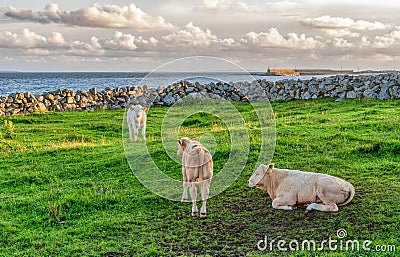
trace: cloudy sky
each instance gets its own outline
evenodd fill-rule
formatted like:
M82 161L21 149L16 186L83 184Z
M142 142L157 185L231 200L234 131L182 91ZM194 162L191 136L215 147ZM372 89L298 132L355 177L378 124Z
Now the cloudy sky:
M50 2L45 0L0 0L0 70L31 71L149 71L165 63L178 58L196 55L214 56L226 59L252 71L264 71L268 66L279 68L322 68L362 70L367 69L400 69L400 1L368 0L359 1L339 0L334 1L318 0L286 0L282 1L264 0L171 0L91 1L87 0Z

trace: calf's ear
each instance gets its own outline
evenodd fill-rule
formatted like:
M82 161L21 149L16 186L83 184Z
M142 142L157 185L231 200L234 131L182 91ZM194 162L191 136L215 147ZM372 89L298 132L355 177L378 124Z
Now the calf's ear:
M194 138L191 140L197 141L198 141L198 140L197 136L196 138Z
M274 167L274 163L271 163L268 165L267 172L271 173L273 171Z
M181 145L182 145L182 140L180 139L178 139L178 144Z

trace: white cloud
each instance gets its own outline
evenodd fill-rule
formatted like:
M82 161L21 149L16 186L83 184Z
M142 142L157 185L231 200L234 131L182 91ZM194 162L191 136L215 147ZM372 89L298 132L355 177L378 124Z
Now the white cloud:
M327 36L332 37L345 37L358 38L360 35L361 34L357 32L353 32L348 29L331 29L329 30L324 30Z
M61 47L66 43L63 37L60 33L54 32L48 37L43 36L36 33L27 28L24 28L21 33L9 32L11 31L0 32L0 47L7 48L42 48L46 47L51 48Z
M246 3L238 1L222 0L201 0L199 4L195 7L195 10L213 12L247 12L252 11L252 7L251 9Z
M43 50L47 49L59 53L65 51L70 55L81 55L98 56L105 55L108 51L112 51L149 52L169 53L196 52L200 53L224 51L247 51L248 48L262 50L266 48L297 49L313 49L323 46L323 43L311 37L307 37L303 34L289 33L285 36L281 35L276 28L270 28L268 32L260 32L262 33L251 32L238 39L230 38L220 38L213 32L209 29L203 29L190 22L182 29L159 38L151 37L145 38L141 36L115 31L112 38L99 38L93 35L87 43L79 40L70 41L66 41L61 33L57 32L53 32L50 36L41 36L25 28L20 34L10 32L0 33L0 47L6 48L25 49L33 49L25 52L28 53L39 53L39 48Z
M372 44L373 47L376 48L388 48L393 46L397 44L398 46L400 43L400 27L397 28L389 33L381 36L376 36Z
M136 41L136 45L141 49L148 51L152 51L157 50L155 49L158 44L158 42L160 41L153 37L146 39L141 36L139 36Z
M90 42L87 43L77 40L71 42L67 42L62 34L58 32L53 32L48 36L40 35L26 28L19 32L9 32L11 31L0 32L0 48L19 49L25 55L40 56L52 54L58 55L65 52L72 55L100 55L104 54L104 48L98 43L96 38L92 37Z
M236 41L232 38L227 38L223 39L219 42L221 42L223 46L228 47L233 47L235 45Z
M125 34L116 30L112 39L103 38L99 39L95 37L91 40L96 42L103 50L120 50L140 52L159 52L180 53L184 51L210 51L222 49L231 48L235 46L235 40L232 38L227 38L219 39L210 29L203 29L195 25L190 21L183 29L161 37L157 39L154 37L145 38L141 36L136 36L132 34Z
M389 28L390 26L377 21L371 22L363 20L354 20L350 18L336 17L332 17L325 15L327 16L322 16L315 18L308 18L300 20L300 22L308 26L321 29L343 29L364 30L379 30Z
M122 32L116 31L114 34L114 35L113 39L106 41L103 44L103 46L105 46L110 49L118 49L129 50L133 50L137 49L137 47L135 43L135 36L134 36L130 34L123 34Z
M364 36L361 37L361 43L360 41L358 45L361 47L369 47L371 43L368 37Z
M354 46L354 44L347 41L346 39L342 38L333 38L333 39L328 41L328 45L329 45L335 48L350 48Z
M323 45L322 43L312 37L307 37L303 34L299 35L295 33L289 33L285 36L281 35L277 29L272 27L267 32L263 32L259 33L253 32L247 33L245 37L241 39L241 43L248 45L265 48L278 48L301 49L313 49Z
M51 45L58 46L60 47L65 45L66 43L66 42L63 35L61 33L57 32L52 32L51 36L47 38L48 41Z
M91 37L90 43L87 43L77 40L70 43L67 51L65 52L69 55L76 56L101 56L105 54L105 51L99 43L97 38L95 37Z
M26 49L21 52L24 52L22 53L26 55L39 56L46 56L50 54L50 51L46 49L36 48L28 48L30 49Z
M164 42L166 46L173 47L183 47L187 46L202 47L206 47L210 45L214 42L218 42L218 37L209 29L204 30L201 28L196 26L191 22L185 25L185 28L166 36L162 37L162 41Z
M253 58L258 60L266 58L277 58L277 60L311 60L311 58L318 60L325 58L335 58L335 60L354 60L354 58L371 58L375 55L386 56L399 56L400 48L400 27L396 27L393 31L375 36L371 36L368 31L357 31L357 37L352 37L353 33L347 30L332 30L332 37L326 37L325 32L311 36L303 34L291 33L281 34L278 29L272 27L265 31L259 32L250 32L241 36L224 38L219 36L210 29L198 27L190 22L181 29L162 36L147 36L116 31L110 36L102 36L94 35L85 40L76 40L72 38L66 38L59 32L39 34L27 28L17 32L0 32L0 47L3 53L7 53L6 47L13 54L19 53L21 59L30 57L36 61L42 58L59 58L63 56L89 58L119 58L146 57L150 59L175 56L179 57L189 54L209 54L222 57L231 56L239 58Z
M7 17L19 20L26 20L45 24L50 23L60 23L68 25L92 27L111 28L133 28L140 31L153 30L173 30L177 28L160 16L154 17L138 8L133 3L128 6L106 5L95 4L89 7L83 9L79 9L75 11L68 12L60 10L58 4L54 3L46 4L45 11L37 12L27 9L23 9L11 6L8 7L8 10L3 13Z
M115 31L114 35L112 39L97 39L96 37L92 37L92 41L96 40L95 41L99 46L99 47L103 48L107 50L123 50L132 51L140 48L140 50L148 50L157 46L158 40L153 37L148 38L150 39L145 39L141 36L137 37L131 34L125 34L119 31Z

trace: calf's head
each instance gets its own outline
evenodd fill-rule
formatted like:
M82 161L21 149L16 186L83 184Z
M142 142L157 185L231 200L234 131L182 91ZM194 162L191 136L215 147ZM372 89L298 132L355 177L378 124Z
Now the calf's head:
M194 141L198 141L198 139L196 138L192 138L192 139L187 137L183 137L180 139L178 139L178 149L177 154L180 156L182 156L185 150L189 145L190 143Z
M248 181L249 187L257 187L262 184L262 182L265 176L272 172L274 168L274 164L272 163L271 162L268 166L263 164L260 165L254 172Z
M139 118L139 115L140 117L143 113L144 112L147 110L147 107L144 106L144 107L139 104L137 105L133 105L129 107L131 110L135 112L137 117Z

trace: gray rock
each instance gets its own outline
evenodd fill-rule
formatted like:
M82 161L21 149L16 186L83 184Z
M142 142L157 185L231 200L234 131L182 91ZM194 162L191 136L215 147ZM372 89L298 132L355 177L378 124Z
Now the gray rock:
M368 89L364 91L363 96L366 98L372 99L377 98L377 94L371 89Z
M372 89L374 93L378 93L381 87L381 85L377 85L372 88Z
M302 99L306 99L306 100L310 99L311 96L309 92L308 91L304 93L302 97Z
M379 99L381 100L385 100L390 99L389 90L389 86L384 86L381 89L380 93L379 91Z
M311 86L310 88L309 86L308 92L310 92L310 94L314 94L317 93L317 89L315 87Z
M169 93L167 96L162 99L162 100L166 105L170 105L175 102L175 100L172 96L172 94L170 95Z
M236 94L232 94L232 97L231 97L233 101L237 101L237 102L241 100L241 97Z
M372 84L370 80L368 80L364 82L364 87L366 88L370 88Z
M334 84L328 84L326 85L324 90L329 91L333 90L334 88L335 90L336 85Z
M394 86L392 89L392 96L395 98L400 98L400 86Z
M357 96L358 95L354 92L352 91L348 91L350 92L347 92L347 96L345 97L352 99L356 98Z
M354 87L354 91L357 92L361 92L366 90L367 86L363 85L362 85L358 87Z

